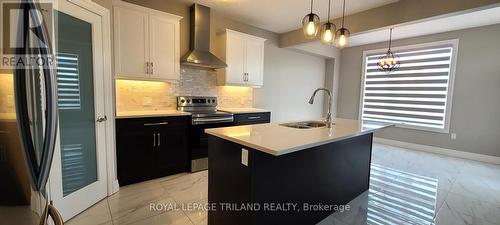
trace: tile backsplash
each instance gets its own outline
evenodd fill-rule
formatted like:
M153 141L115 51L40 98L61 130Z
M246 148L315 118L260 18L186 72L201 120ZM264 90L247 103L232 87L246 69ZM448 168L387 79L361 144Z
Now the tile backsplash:
M248 87L217 86L216 81L217 77L215 72L206 70L200 70L195 68L182 66L181 69L180 81L164 82L126 80L116 80L116 102L117 112L169 110L176 108L176 96L216 96L219 100L219 107L253 107L253 89Z
M0 113L15 113L14 88L13 75L11 74L0 74Z

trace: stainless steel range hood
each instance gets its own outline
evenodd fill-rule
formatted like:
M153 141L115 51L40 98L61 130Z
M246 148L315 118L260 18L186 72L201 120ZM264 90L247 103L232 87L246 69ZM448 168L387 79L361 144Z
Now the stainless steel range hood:
M181 64L186 65L207 68L215 69L224 68L228 65L218 58L209 51L210 47L210 8L202 5L196 4L192 4L190 11L190 50L181 60Z

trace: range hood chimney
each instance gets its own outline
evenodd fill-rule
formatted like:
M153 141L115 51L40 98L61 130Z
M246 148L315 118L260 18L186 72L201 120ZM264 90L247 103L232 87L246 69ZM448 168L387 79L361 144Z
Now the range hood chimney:
M225 63L210 52L210 8L199 4L193 4L190 9L190 51L181 59L181 63L184 65L194 66L198 67L214 69L224 68L228 65Z

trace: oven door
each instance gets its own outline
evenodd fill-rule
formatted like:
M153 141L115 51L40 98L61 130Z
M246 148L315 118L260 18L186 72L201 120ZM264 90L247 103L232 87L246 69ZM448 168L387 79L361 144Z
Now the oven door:
M194 172L207 169L208 167L208 159L207 161L208 153L208 136L205 132L205 129L233 126L233 122L222 122L220 123L202 124L192 125L190 133L190 145L191 167L191 171Z

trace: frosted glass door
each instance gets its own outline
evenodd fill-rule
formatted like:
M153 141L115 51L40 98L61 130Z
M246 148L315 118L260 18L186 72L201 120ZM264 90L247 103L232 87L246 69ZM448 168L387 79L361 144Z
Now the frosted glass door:
M57 12L58 19L56 59L57 63L58 99L60 137L61 162L62 172L63 196L66 196L98 180L97 179L96 138L94 99L93 65L92 44L92 33L91 24L61 12Z
M50 178L51 199L60 212L65 222L106 197L108 192L106 156L107 132L107 122L104 97L104 89L105 63L110 61L110 59L105 60L106 49L103 45L105 39L104 31L110 27L103 27L104 22L99 7L90 2L81 0L59 0L54 13L56 68L58 100L59 124L58 139L53 161L53 166Z

